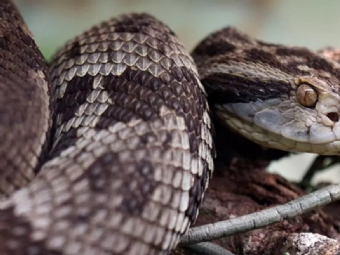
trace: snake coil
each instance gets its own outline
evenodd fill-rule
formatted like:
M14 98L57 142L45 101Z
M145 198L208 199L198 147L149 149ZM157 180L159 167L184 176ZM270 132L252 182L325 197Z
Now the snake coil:
M204 90L198 78L197 71L192 59L171 30L161 22L147 14L131 14L118 17L93 27L69 42L55 54L48 72L42 56L14 5L8 1L0 1L0 138L1 172L0 181L2 194L9 197L1 201L0 222L0 254L32 254L164 254L176 245L180 237L195 219L213 168L213 146L209 110ZM49 147L50 136L54 140Z

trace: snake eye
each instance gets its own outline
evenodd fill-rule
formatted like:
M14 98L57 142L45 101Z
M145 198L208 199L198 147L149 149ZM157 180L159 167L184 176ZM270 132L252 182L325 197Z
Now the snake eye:
M296 94L297 100L300 105L307 107L314 107L318 99L318 97L317 93L310 85L306 84L301 84L297 89Z

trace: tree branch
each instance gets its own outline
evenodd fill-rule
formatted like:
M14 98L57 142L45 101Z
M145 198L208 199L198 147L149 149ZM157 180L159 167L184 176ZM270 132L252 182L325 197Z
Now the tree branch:
M264 227L277 222L300 215L319 207L340 199L340 184L335 184L311 193L289 202L283 205L276 206L272 208L227 220L192 228L188 232L181 240L180 245L188 245L196 243L209 241L238 233L260 228Z

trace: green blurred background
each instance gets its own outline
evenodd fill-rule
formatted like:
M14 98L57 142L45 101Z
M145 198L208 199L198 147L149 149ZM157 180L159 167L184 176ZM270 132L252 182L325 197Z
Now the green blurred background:
M235 0L205 0L124 0L118 1L110 0L14 0L45 56L48 60L56 49L69 39L98 22L123 13L134 12L147 12L154 15L172 28L177 34L190 51L197 42L209 33L217 29L230 25L238 28L249 34L267 41L292 45L306 46L313 49L328 46L340 47L340 1L332 0L245 0L241 1ZM310 163L314 155L304 154L299 156L293 156L278 163L272 164L271 170L281 172L285 176L291 179L298 180ZM317 180L340 180L340 169L338 165L331 170L318 175Z
M283 0L279 1L271 0L250 0L246 1L230 0L209 1L197 0L123 0L119 1L109 0L15 0L21 12L39 44L44 54L49 57L55 49L68 39L92 25L98 22L123 13L134 12L147 12L162 20L172 28L186 45L190 49L203 37L212 31L227 25L235 26L252 35L269 41L295 45L304 45L314 49L328 45L340 45L340 1L332 0Z

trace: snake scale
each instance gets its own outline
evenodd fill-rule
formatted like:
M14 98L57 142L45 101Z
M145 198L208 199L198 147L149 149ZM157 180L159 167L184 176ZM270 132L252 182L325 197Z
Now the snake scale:
M10 0L1 0L0 5L0 171L0 191L3 197L0 206L0 254L12 255L121 254L165 254L176 246L180 238L197 217L198 210L214 168L213 114L233 129L252 140L265 146L293 151L312 151L324 154L337 154L338 148L339 128L336 123L339 103L337 62L303 48L291 48L257 41L232 28L224 29L210 35L197 46L191 57L172 31L164 24L148 14L130 14L117 17L93 27L71 40L55 54L49 68L16 8Z
M194 64L190 56L169 28L151 16L144 14L123 15L94 27L71 41L56 53L48 72L42 57L18 13L10 2L1 1L1 80L1 99L3 116L1 121L2 154L9 158L1 161L1 169L7 170L1 177L5 195L28 182L41 165L38 175L24 188L16 192L3 204L0 219L1 224L0 254L154 254L171 249L195 218L213 167L211 126L207 101ZM46 161L40 155L49 145L51 150ZM48 144L49 131L53 129L53 144ZM53 113L55 120L52 128L50 119Z

